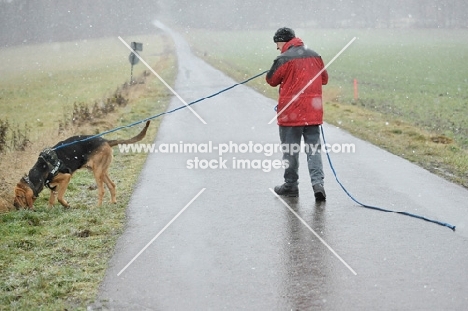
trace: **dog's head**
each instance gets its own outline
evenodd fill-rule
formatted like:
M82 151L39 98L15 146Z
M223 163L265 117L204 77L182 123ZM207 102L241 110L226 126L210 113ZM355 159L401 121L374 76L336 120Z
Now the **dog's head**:
M33 205L36 198L34 192L28 184L22 180L21 180L16 186L14 190L14 195L15 195L13 204L15 208L19 209L20 208L26 208L33 209Z

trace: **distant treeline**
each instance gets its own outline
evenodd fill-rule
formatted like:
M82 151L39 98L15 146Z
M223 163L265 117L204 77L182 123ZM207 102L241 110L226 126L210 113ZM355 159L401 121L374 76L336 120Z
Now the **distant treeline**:
M154 29L149 22L156 16L158 9L155 1L147 0L130 0L126 1L118 0L0 0L0 34L1 46L15 45L23 43L31 43L55 41L66 41L93 38L112 35L119 35L145 33L150 29Z
M231 0L227 1L213 0L175 0L166 5L174 15L178 15L177 21L195 27L234 29L277 27L279 24L321 28L468 28L468 1L464 0L316 0Z
M200 28L236 29L251 29L274 28L284 25L325 28L468 28L468 0L356 0L352 1L340 0L207 0L0 0L0 45L13 45L25 43L72 40L106 36L145 33L154 29L150 22L157 16L162 16L181 26Z

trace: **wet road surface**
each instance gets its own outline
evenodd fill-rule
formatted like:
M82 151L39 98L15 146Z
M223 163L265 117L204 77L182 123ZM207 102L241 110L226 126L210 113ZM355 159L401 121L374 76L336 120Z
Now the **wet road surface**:
M324 125L328 144L355 144L355 153L332 153L331 157L340 180L355 197L364 203L394 210L409 212L457 225L456 232L441 226L398 214L378 212L360 207L348 198L335 181L324 156L326 179L327 203L316 204L308 177L305 154L300 157L300 197L280 200L269 189L282 182L283 169L233 168L237 159L249 160L250 164L281 159L280 154L230 152L220 155L218 150L194 153L156 153L149 155L128 208L128 224L117 245L99 295L99 301L90 309L138 310L465 310L468 305L468 232L467 225L468 191L332 126ZM207 124L203 124L188 108L164 117L155 143L159 145L190 143L217 146L221 144L273 144L279 141L277 125L268 123L274 115L275 102L243 85L192 107ZM177 46L179 62L179 75L174 89L188 102L210 95L236 82L192 55L188 46L177 33L170 32ZM196 158L206 164L208 160L225 161L223 168L187 168ZM170 109L183 104L174 96Z

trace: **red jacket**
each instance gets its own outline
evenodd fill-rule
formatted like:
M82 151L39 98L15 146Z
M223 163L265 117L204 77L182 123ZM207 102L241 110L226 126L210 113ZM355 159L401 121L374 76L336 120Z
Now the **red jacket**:
M288 42L283 46L282 53L275 60L266 77L267 83L274 87L280 85L277 112L277 117L278 125L283 126L295 126L318 125L323 124L322 85L328 84L328 74L326 70L320 71L324 68L324 64L320 56L315 52L305 47L301 39L296 37ZM301 91L310 81L311 83L301 94ZM287 107L283 112L280 111Z

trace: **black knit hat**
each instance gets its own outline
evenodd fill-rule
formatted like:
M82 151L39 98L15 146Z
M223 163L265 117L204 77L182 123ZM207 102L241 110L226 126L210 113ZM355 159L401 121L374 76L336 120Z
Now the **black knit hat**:
M273 40L275 43L280 42L287 42L294 38L295 38L295 34L294 30L291 29L286 27L282 27L277 30L273 38Z

